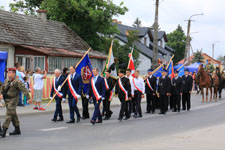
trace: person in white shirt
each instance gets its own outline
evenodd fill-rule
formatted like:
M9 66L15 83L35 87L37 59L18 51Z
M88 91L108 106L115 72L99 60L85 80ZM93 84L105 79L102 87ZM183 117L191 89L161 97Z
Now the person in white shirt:
M135 78L133 78L132 85L130 85L134 87L131 88L131 92L132 96L134 99L136 103L136 108L134 117L136 118L141 117L142 117L141 101L142 98L144 98L145 86L144 80L140 77L139 76L139 70L135 70Z
M135 113L136 107L135 109L136 103L135 101L134 98L131 98L131 100L125 102L127 103L129 103L125 105L129 108L127 108L130 115L131 117L131 113ZM131 92L133 87L133 85L132 87L133 81L133 76L131 74L131 69L127 69L126 72L126 77L130 80L131 88Z
M42 107L41 108L42 96L42 92L43 94L42 90L44 85L44 83L43 79L46 79L47 75L47 71L42 72L45 74L43 75L42 76L41 71L40 67L38 67L35 69L35 73L33 74L34 84L34 99L33 97L34 101L33 99L34 103L34 108L32 109L37 110L44 110L42 111L46 110Z

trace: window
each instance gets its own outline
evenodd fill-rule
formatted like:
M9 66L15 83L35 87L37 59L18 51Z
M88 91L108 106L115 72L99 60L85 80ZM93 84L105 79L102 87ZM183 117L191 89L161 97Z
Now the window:
M147 37L144 37L144 45L147 45Z
M34 56L34 70L36 67L40 67L42 71L43 70L45 69L45 56Z
M31 59L32 61L32 56L26 55L16 55L16 62L17 62L22 66L24 66L24 69L27 70L29 69L32 70Z
M54 72L55 69L62 69L62 58L60 57L49 57L48 60L48 71L50 72Z
M73 66L77 64L78 60L77 58L64 58L64 63L63 67L67 67L68 68L71 66Z

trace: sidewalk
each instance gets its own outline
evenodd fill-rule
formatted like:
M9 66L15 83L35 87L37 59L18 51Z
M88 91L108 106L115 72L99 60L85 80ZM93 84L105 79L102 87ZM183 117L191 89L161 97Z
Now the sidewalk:
M33 105L29 105L24 107L17 107L17 112L19 116L33 116L37 115L52 114L55 110L55 102L53 101L48 108L47 105L46 107L47 103L43 103L42 106L47 110L45 111L33 110ZM121 105L120 104L120 102L118 98L117 97L113 97L113 99L111 103L112 108L113 107ZM64 113L70 112L69 111L69 107L67 101L66 103L62 103L62 108ZM5 111L6 111L5 107L0 107L0 118L5 116ZM82 102L80 99L78 102L78 107L81 112L82 110ZM93 104L89 104L89 109L93 109L94 107L94 105ZM145 97L142 102L146 101Z

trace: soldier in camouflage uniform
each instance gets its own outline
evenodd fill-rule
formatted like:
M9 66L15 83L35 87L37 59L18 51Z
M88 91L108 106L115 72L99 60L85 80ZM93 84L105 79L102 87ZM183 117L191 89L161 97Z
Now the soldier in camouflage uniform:
M19 91L22 91L27 98L28 98L28 102L31 102L29 92L26 88L24 84L18 79L16 77L16 69L14 68L9 68L8 71L8 77L3 84L0 89L0 99L4 99L5 100L6 110L6 117L5 122L4 122L2 131L0 132L0 136L3 137L7 136L6 135L6 133L11 121L12 121L13 125L15 128L15 130L9 134L12 135L19 135L21 134L20 130L18 117L16 111L16 107L19 101Z
M2 131L1 126L1 121L0 124L0 133ZM1 90L2 83L0 80L0 88Z

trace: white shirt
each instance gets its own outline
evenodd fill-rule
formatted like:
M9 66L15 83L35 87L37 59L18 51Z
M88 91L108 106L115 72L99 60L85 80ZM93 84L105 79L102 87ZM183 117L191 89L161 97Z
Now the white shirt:
M139 77L138 78L134 78L134 80L136 87L142 91L142 94L144 94L145 90L145 84L143 79ZM132 89L131 94L134 95L134 91L137 90L134 85L133 80L132 81L133 85L132 83L133 88L130 89Z
M73 80L76 74L76 73L75 71L72 75L71 73L72 80Z
M131 93L133 90L133 76L131 74L128 78L128 76L125 76L129 79L131 87ZM133 94L132 93L132 95L133 95Z
M21 74L22 80L21 80L24 84L24 80L25 74L22 72L18 72Z
M37 90L42 90L44 85L43 78L42 80L43 76L44 75L38 74L35 73L33 76L34 80L34 89Z

